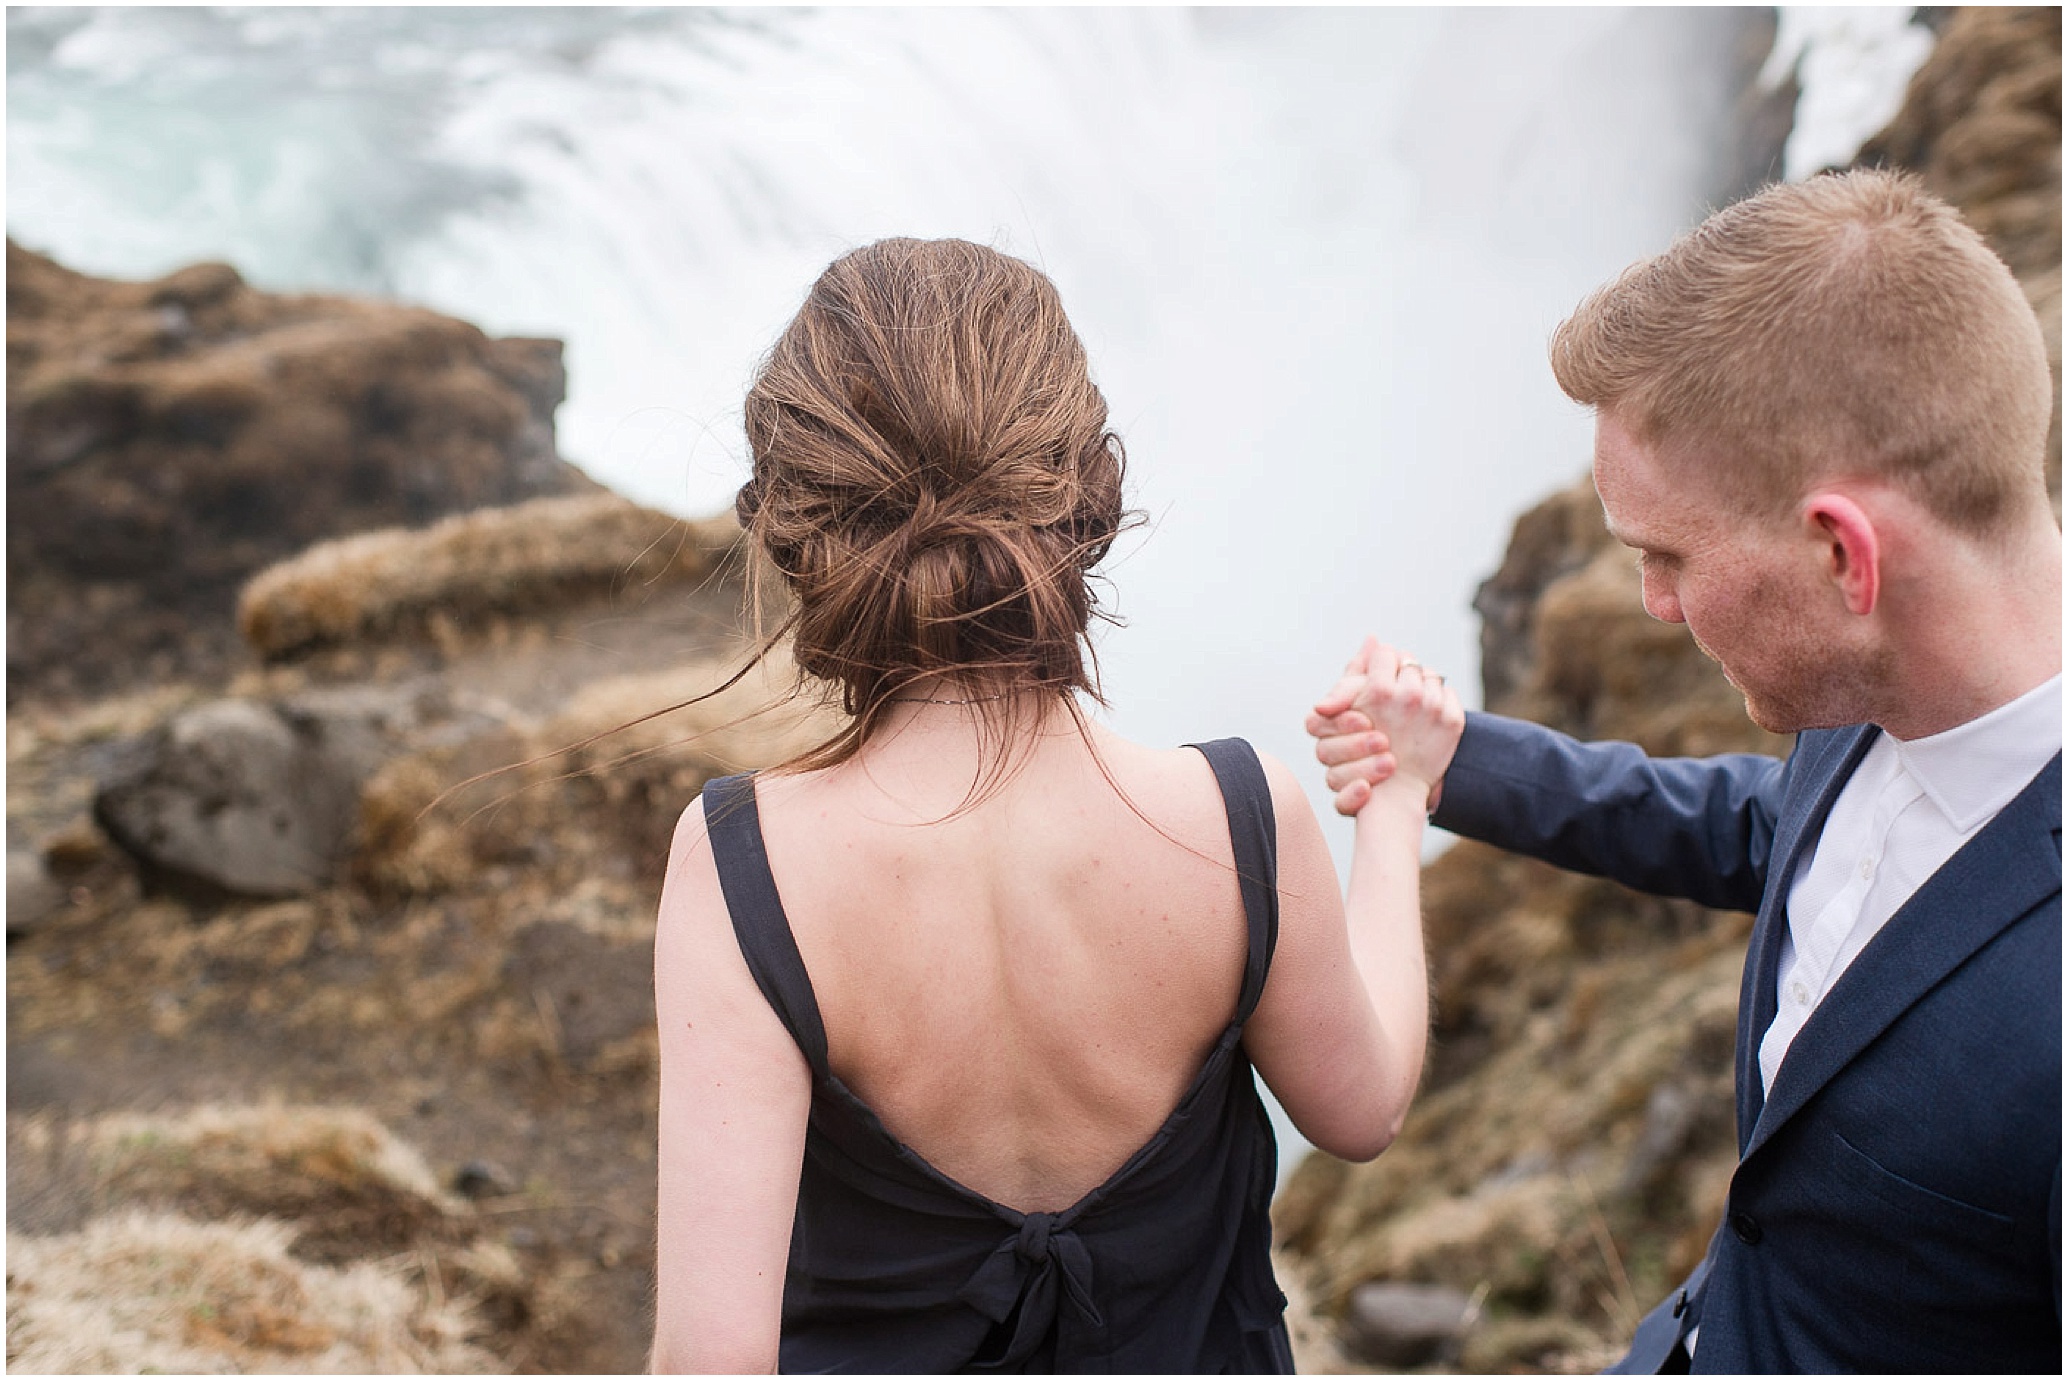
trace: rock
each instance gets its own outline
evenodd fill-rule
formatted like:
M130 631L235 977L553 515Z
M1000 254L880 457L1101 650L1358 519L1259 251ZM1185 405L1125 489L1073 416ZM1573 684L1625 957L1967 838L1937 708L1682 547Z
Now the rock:
M1586 565L1600 552L1618 547L1607 531L1591 480L1585 480L1540 502L1517 519L1501 567L1479 587L1472 605L1481 618L1482 682L1487 709L1514 715L1517 696L1530 680L1537 660L1534 629L1538 604L1549 585Z
M1655 1086L1647 1105L1645 1122L1636 1143L1626 1160L1616 1191L1619 1196L1637 1198L1650 1190L1664 1168L1685 1149L1701 1119L1702 1107L1696 1094L1685 1086L1669 1081Z
M1778 28L1778 12L1770 7L1742 9L1734 38L1738 92L1728 124L1733 135L1727 151L1729 171L1720 184L1717 205L1737 200L1783 177L1785 148L1801 89L1793 69L1770 87L1759 80Z
M238 586L257 570L322 539L548 495L593 491L594 484L556 455L552 417L565 385L558 341L489 339L471 325L415 307L330 296L268 294L251 288L226 264L193 265L154 283L122 283L79 274L8 242L8 693L96 694L167 677L215 673L243 656L231 621Z
M7 856L6 930L10 936L31 931L54 915L66 900L66 891L46 871L42 860L34 853L9 849Z
M310 745L272 707L249 701L221 701L183 714L148 739L128 771L103 785L95 797L95 818L118 844L155 872L245 895L282 896L312 892L328 882L352 820L358 785Z
M1902 109L1886 128L1861 147L1857 164L1904 166L1919 173L1929 189L1957 206L2015 271L2042 322L2055 388L2054 417L2047 444L2047 477L2058 517L2061 494L2061 299L2062 19L2059 7L1957 7L1946 12L1934 50L1912 80Z
M1930 57L1912 78L1903 107L1889 125L1860 148L1857 165L1899 165L1919 172L1930 189L1958 206L2021 277L2059 269L2062 208L2060 195L2062 23L2060 8L2048 7L1958 7L1948 15Z
M1450 1287L1373 1281L1352 1291L1342 1324L1346 1344L1362 1358L1379 1366L1410 1367L1425 1365L1458 1351L1473 1307L1469 1296Z
M220 700L183 713L145 737L95 794L94 817L111 838L161 881L194 884L247 896L274 897L309 893L332 881L358 819L360 789L372 773L429 722L453 719L455 712L434 694L371 687L306 692L277 702Z
M463 1165L454 1175L452 1186L456 1192L469 1199L479 1199L506 1195L516 1192L517 1187L500 1167L491 1162L483 1160L472 1160Z
M39 849L43 864L55 875L69 879L86 872L109 856L108 840L88 816L82 815L43 840Z

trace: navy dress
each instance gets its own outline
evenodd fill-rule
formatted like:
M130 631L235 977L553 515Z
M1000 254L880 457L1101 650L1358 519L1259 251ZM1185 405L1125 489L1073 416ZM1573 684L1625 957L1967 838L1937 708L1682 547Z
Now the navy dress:
M897 1139L828 1066L826 1037L811 985L769 870L750 776L715 779L704 790L704 808L722 889L749 971L811 1065L813 1095L784 1295L780 1361L783 1372L923 1372L1290 1373L1292 1360L1270 1257L1269 1203L1275 1185L1276 1145L1240 1037L1263 989L1276 935L1275 822L1262 768L1248 743L1231 738L1197 746L1213 767L1226 807L1249 935L1245 973L1235 1014L1176 1109L1151 1139L1101 1185L1061 1212L1022 1214L950 1179Z

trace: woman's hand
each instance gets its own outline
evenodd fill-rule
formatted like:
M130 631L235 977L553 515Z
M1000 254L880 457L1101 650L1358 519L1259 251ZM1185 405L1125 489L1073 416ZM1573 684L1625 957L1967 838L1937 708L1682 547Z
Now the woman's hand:
M1442 780L1463 728L1463 707L1442 676L1430 672L1397 649L1368 637L1334 688L1317 703L1305 726L1317 738L1316 757L1328 768L1327 779L1340 814L1355 815L1389 782L1400 783L1390 790L1415 792L1424 809L1433 810L1440 796Z

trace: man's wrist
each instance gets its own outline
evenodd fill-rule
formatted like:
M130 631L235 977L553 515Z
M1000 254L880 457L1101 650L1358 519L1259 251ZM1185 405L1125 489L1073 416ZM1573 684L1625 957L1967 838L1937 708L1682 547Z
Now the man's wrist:
M1432 787L1423 779L1412 774L1397 772L1372 787L1370 795L1359 815L1375 806L1404 814L1411 812L1417 816L1426 816L1431 810Z

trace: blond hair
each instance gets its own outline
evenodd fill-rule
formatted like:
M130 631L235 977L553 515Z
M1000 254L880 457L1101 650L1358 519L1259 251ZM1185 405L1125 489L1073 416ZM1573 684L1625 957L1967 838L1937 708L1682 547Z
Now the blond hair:
M2008 268L1954 210L1907 174L1857 169L1774 186L1716 213L1658 257L1634 265L1585 300L1552 337L1550 355L1559 385L1574 400L1612 413L1639 438L1671 459L1704 466L1740 509L1783 512L1821 478L1871 473L1898 482L1947 524L1975 534L1992 530L2030 501L2045 502L2043 451L2053 403L2045 346L2033 312Z

